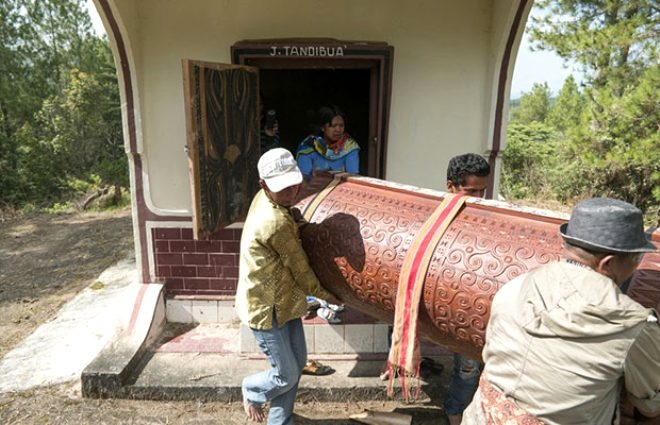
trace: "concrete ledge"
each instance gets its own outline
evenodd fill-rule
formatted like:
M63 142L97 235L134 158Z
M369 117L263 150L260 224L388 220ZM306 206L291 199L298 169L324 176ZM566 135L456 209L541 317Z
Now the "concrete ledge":
M126 330L117 340L106 345L96 357L83 371L81 375L82 397L99 398L107 398L116 397L122 393L125 384L150 347L157 339L164 328L165 322L165 313L163 291L163 284L143 284L138 292L132 315Z
M230 355L187 353L152 353L146 356L130 377L111 395L116 398L159 400L185 400L233 402L242 400L241 385L243 377L268 369L269 365L265 359L248 359L242 356ZM302 375L297 398L298 402L314 401L387 400L387 383L380 380L378 376L384 360L364 360L360 358L349 360L322 359L323 363L335 369L334 374L323 376ZM445 391L446 379L443 372L420 382L422 386L418 402L425 402L436 397L438 392ZM444 357L435 360L445 365L445 370L451 366L452 357ZM397 379L394 397L399 397L400 387Z
M141 346L137 346L130 341L124 340L120 340L104 348L100 354L84 369L81 376L83 397L96 398L112 398L121 392L125 382L145 351Z

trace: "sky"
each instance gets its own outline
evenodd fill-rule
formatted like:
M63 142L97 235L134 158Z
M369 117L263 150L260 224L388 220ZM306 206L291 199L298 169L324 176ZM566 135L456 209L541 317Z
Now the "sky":
M515 65L511 88L510 98L514 99L519 98L522 93L530 91L534 83L547 83L552 94L555 95L559 92L566 78L572 73L578 82L580 81L579 73L563 66L562 61L557 55L551 52L543 51L532 52L530 49L529 39L526 33L522 39ZM105 30L96 10L92 0L87 0L87 5L92 21L93 26L98 34L104 34Z
M547 83L553 96L558 94L566 78L572 74L578 83L581 80L580 73L570 67L564 67L562 59L553 52L545 51L531 51L528 37L525 33L521 42L515 64L510 96L512 99L519 98L522 93L530 91L534 83Z

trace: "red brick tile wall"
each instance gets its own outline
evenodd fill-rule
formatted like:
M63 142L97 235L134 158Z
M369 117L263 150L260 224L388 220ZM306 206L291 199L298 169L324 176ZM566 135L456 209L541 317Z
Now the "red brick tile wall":
M241 229L224 229L215 233L207 240L194 240L192 230L188 228L154 228L151 235L153 239L156 279L165 283L166 297L183 296L231 296L235 295L238 273L238 261Z

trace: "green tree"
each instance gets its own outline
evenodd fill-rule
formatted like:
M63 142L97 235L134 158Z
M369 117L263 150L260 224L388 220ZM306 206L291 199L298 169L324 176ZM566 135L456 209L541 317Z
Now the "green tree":
M503 154L503 167L501 179L501 191L506 198L521 199L542 196L552 196L552 170L556 169L557 165L554 160L554 153L557 149L557 142L555 130L542 123L535 121L529 124L517 123L510 124L507 129L507 144Z
M546 12L539 18L533 18L530 26L532 39L536 48L552 50L566 61L578 64L584 73L582 95L571 79L567 81L544 122L561 135L553 154L558 160L553 171L562 175L560 179L551 178L554 195L558 198L581 198L589 196L612 196L629 201L655 216L660 203L659 175L660 143L658 136L660 81L658 67L657 29L660 23L660 11L655 0L539 0L536 4ZM513 119L512 124L525 121ZM520 113L513 118L524 116Z
M595 193L619 198L635 204L642 209L656 214L660 205L660 135L657 128L660 122L660 65L648 68L636 85L631 85L618 97L607 87L591 90L592 101L587 113L590 125L583 127L577 138L571 141L572 148L579 158L586 188L591 188Z
M122 140L120 106L115 68L107 40L95 36L91 30L91 22L83 0L11 0L0 3L2 44L0 57L0 206L18 206L27 202L41 204L66 196L71 190L73 180L82 179L120 186L128 186L126 160Z
M19 12L18 5L13 2L0 2L0 143L0 207L4 207L14 204L16 195L14 188L18 187L20 183L16 171L18 161L17 142L14 136L24 120L34 109L23 100L24 84L17 83L23 76L24 61L21 60L21 48L20 37L21 29L24 24L24 18Z
M553 50L565 60L579 64L584 72L588 83L597 89L609 84L618 96L629 83L640 77L647 65L658 62L658 26L660 22L660 9L656 0L538 0L536 5L547 12L541 18L532 18L531 29L531 37L537 48Z
M546 120L547 124L564 134L570 130L579 126L584 108L584 100L572 75L565 80L565 81L557 97L551 107Z
M61 76L74 66L83 69L92 62L84 47L86 42L92 35L90 18L86 12L84 0L9 0L1 3L2 22L0 26L0 38L2 38L0 85L0 93L3 104L2 110L6 118L5 123L11 131L21 127L23 122L32 120L34 112L39 109L44 98L54 94L60 88L63 81Z
M75 191L80 189L79 181L87 181L93 184L104 186L115 186L115 200L121 199L121 187L128 187L127 160L123 148L117 81L114 74L102 73L95 76L76 69L70 71L67 84L63 91L45 101L37 115L38 130L29 133L33 140L25 140L26 145L48 146L49 150L50 179L42 176L42 188L49 188L47 193L41 194L40 198L52 200L53 195L58 199L66 198L68 194L76 195ZM112 59L107 51L106 59ZM34 154L43 153L35 149Z
M529 124L534 122L539 123L544 123L549 113L551 102L551 97L549 88L547 83L534 83L532 87L531 92L522 94L519 106L512 111L512 117L511 122L521 124Z

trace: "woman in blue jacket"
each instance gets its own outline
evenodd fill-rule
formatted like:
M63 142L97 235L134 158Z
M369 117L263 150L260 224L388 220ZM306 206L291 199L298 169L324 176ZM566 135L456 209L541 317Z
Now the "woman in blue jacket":
M345 115L337 106L323 106L318 113L318 121L320 125L320 133L310 135L301 142L297 150L297 164L305 177L309 182L315 171L344 171L350 173L359 173L359 145L345 130Z

